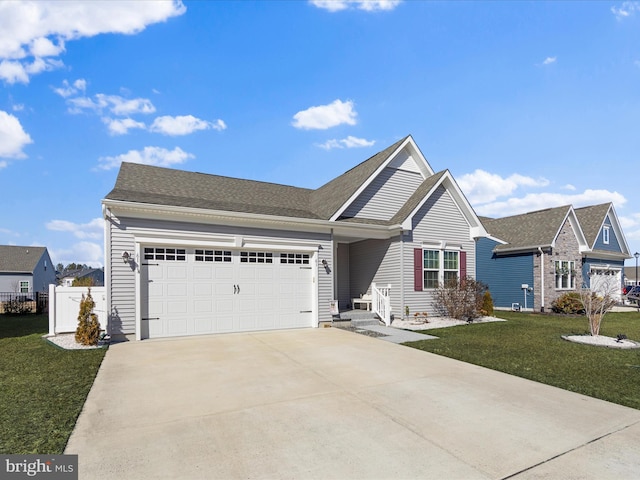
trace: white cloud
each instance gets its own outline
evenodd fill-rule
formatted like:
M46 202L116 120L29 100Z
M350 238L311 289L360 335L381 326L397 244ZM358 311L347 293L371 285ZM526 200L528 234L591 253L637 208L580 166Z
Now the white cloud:
M319 8L332 12L342 11L347 9L354 8L370 12L377 11L388 11L392 10L400 4L402 0L310 0L311 4Z
M624 19L633 15L636 11L640 11L640 2L634 1L624 1L620 7L612 6L610 11L615 15L616 19L620 21Z
M7 167L8 165L9 164L5 161L0 161L0 170Z
M210 122L199 119L191 115L183 116L160 116L155 119L149 130L156 133L160 133L164 135L175 136L187 135L199 130L214 129L220 131L226 129L226 125L223 121L219 119L214 122Z
M575 191L576 189L576 187L575 186L571 184L568 184L563 187L566 190Z
M24 130L18 119L14 116L4 111L0 110L0 158L22 158L27 157L22 150L25 146L33 142L30 136ZM6 162L4 162L4 167L6 167Z
M102 239L104 230L104 220L99 217L93 219L87 223L83 224L76 223L64 220L52 220L45 225L48 230L56 231L69 232L79 239Z
M124 154L114 156L100 157L99 162L98 169L109 170L119 167L122 162L130 162L148 165L163 166L170 166L184 163L189 159L194 158L193 154L188 153L177 147L172 150L168 150L160 147L147 146L142 150L131 150Z
M94 242L83 241L74 244L69 248L62 249L48 248L51 257L54 264L61 263L64 265L71 263L76 263L85 264L97 268L104 266L104 255L102 245Z
M318 147L328 150L336 148L351 148L366 147L374 145L376 141L370 141L365 139L349 136L344 139L339 140L335 139L331 139L322 144L317 144Z
M115 136L116 135L123 135L128 133L132 129L145 129L146 127L145 123L134 120L130 118L118 119L114 119L107 117L103 117L102 120L107 126L110 134Z
M73 84L69 84L68 80L63 80L63 86L59 88L54 88L54 92L59 95L65 98L75 95L81 92L84 93L86 90L86 80L82 79L77 79Z
M518 174L513 174L508 177L504 178L499 175L490 173L480 169L476 169L473 173L461 175L457 180L460 187L472 204L492 202L498 198L511 195L518 187L543 187L548 185L549 181L543 178L536 179Z
M25 107L24 108L24 104L16 104L12 105L12 110L16 112L23 111Z
M581 193L571 194L554 193L550 192L546 193L532 193L520 198L511 198L505 201L488 203L474 207L477 213L481 215L497 217L502 217L570 204L575 207L579 207L609 202L613 202L617 206L623 206L627 201L625 197L617 192L612 192L602 189L596 190L588 189Z
M19 82L22 83L28 83L29 77L24 66L20 63L16 61L3 60L0 64L0 78L11 84Z
M542 63L542 65L549 65L557 62L557 57L547 57Z
M338 99L327 105L314 106L299 112L294 115L292 124L295 128L304 129L326 129L337 126L342 124L355 125L357 114L354 109L354 104L351 100L344 102Z
M107 110L115 115L121 116L125 116L133 114L150 114L155 112L155 107L149 99L139 98L128 99L117 95L110 95L99 93L92 98L88 97L82 97L68 98L67 101L70 106L69 112L74 113L80 113L85 110L92 110L99 114L105 110Z
M4 60L0 65L0 78L9 83L28 83L30 75L61 66L62 62L54 59L65 51L65 42L106 33L133 34L139 33L149 25L165 21L174 16L182 15L187 9L180 0L165 0L150 2L104 2L48 1L42 0L35 2L0 2L0 59Z

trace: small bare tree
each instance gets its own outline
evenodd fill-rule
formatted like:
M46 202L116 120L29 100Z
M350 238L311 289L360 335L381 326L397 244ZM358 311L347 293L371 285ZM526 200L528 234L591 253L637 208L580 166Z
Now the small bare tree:
M585 314L589 322L590 332L591 336L598 336L599 334L602 321L605 315L617 302L617 296L620 291L620 286L616 275L604 275L603 281L598 282L598 288L596 292L591 288L584 287L580 289L580 298L585 310Z

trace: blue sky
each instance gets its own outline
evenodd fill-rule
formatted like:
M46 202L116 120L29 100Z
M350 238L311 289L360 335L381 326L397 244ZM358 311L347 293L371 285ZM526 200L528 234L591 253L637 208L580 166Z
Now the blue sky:
M78 262L98 266L104 262L100 200L113 188L120 161L135 161L188 170L315 188L411 133L435 171L449 168L479 215L498 217L566 204L581 206L613 201L632 252L640 251L640 191L636 175L640 138L640 2L432 2L381 0L377 1L141 2L20 2L0 2L0 244L47 245L55 263Z

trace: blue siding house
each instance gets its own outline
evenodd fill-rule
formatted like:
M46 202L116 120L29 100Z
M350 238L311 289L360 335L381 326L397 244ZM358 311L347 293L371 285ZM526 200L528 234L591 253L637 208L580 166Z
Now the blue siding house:
M488 285L496 308L514 308L539 311L550 309L552 302L564 293L586 287L601 293L606 289L619 298L623 279L622 273L625 259L630 258L629 249L612 203L574 209L571 205L542 210L498 219L481 218L489 237L477 239L476 278Z

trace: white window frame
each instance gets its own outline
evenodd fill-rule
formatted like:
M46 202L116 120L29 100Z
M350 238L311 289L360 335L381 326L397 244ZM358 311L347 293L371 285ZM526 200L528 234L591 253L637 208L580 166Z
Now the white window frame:
M603 229L603 243L607 245L610 243L610 231L609 226L604 226Z
M576 274L577 274L575 266L576 262L569 260L556 260L554 263L554 284L556 290L575 290Z
M19 288L18 286L19 292L17 293L29 293L30 289L30 282L27 280L23 280L19 281Z
M452 249L438 249L425 247L427 248L423 248L422 261L422 280L423 290L432 290L437 288L441 285L445 283L446 277L449 277L451 273L454 273L457 280L460 280L460 251ZM434 286L432 277L428 282L425 274L428 272L436 272L437 280L437 285ZM437 253L436 257L430 259L431 263L427 267L425 255L428 252ZM450 256L455 256L456 268L446 268L446 265L451 262ZM436 262L435 266L433 263L434 259Z

